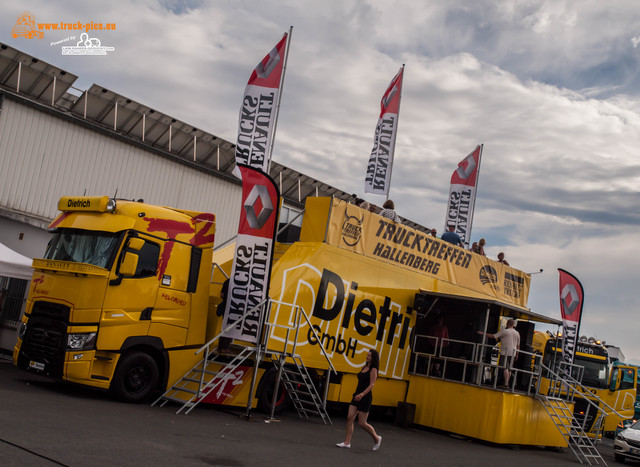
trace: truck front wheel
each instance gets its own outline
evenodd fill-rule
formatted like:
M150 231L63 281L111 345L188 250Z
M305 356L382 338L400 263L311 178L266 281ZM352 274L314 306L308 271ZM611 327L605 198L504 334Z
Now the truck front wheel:
M159 370L156 361L149 355L145 353L137 351L133 351L122 356L119 361L111 385L111 389L114 395L118 400L129 403L135 403L142 402L148 399L157 387L159 379Z

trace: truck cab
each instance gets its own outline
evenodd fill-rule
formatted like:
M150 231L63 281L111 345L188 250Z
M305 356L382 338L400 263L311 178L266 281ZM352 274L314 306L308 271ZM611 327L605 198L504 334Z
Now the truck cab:
M215 223L215 215L149 205L142 202L110 199L103 197L62 197L57 207L63 213L51 223L52 238L42 259L33 259L34 271L24 316L13 356L15 364L22 369L45 376L113 391L120 400L134 402L145 399L182 373L194 357L186 357L205 342L209 297L209 283Z

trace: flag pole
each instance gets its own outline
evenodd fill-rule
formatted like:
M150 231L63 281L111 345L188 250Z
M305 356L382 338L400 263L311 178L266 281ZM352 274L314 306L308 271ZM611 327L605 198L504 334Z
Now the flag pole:
M469 246L471 235L471 231L473 224L473 217L475 213L475 203L478 191L479 185L479 178L481 162L482 160L483 144L480 144L480 152L478 160L478 166L476 174L476 184L474 193L473 202L471 208L471 218L469 222L469 226L467 234L465 238L466 242L465 248L468 248Z
M389 196L392 177L393 163L394 158L395 160L395 149L397 133L399 128L399 124L400 108L402 100L402 96L404 75L404 71L405 63L402 66L402 75L400 83L400 92L398 104L398 110L396 126L396 131L394 135L393 146L393 150L392 152L394 155L389 168L389 181L387 189L386 200L389 200Z
M289 32L288 34L286 48L281 79L279 85L278 98L277 100L273 131L271 138L267 168L267 174L271 173L270 172L271 162L273 149L275 141L275 137L277 126L280 106L282 94L283 85L285 76L291 38L293 26L290 26Z

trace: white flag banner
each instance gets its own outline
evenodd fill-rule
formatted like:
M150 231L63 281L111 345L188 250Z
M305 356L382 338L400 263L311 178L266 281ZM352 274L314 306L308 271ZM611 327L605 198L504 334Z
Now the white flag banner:
M236 166L233 171L236 176L241 177L237 164L247 165L267 173L271 152L272 142L277 116L277 109L284 67L286 47L288 34L286 32L281 40L263 59L253 71L246 87L239 116L239 124L235 155L236 159Z
M381 101L381 110L375 133L374 144L367 168L364 191L368 193L384 195L388 195L389 191L398 122L404 67L402 67L396 76L392 80Z
M444 231L446 232L451 225L455 226L455 232L460 238L463 246L468 246L472 224L477 188L478 177L483 145L478 145L475 149L458 164L458 168L453 173L451 179L450 190Z

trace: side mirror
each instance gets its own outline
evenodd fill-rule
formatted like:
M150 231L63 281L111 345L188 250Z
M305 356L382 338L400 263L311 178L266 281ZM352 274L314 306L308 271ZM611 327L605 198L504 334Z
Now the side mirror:
M134 277L137 267L139 258L137 254L127 251L119 268L119 275L126 277Z
M129 250L140 251L141 249L144 245L144 240L140 238L130 238L128 242L127 246Z
M616 391L617 385L617 381L619 373L619 368L615 367L612 370L610 379L609 384L609 390L612 391Z

